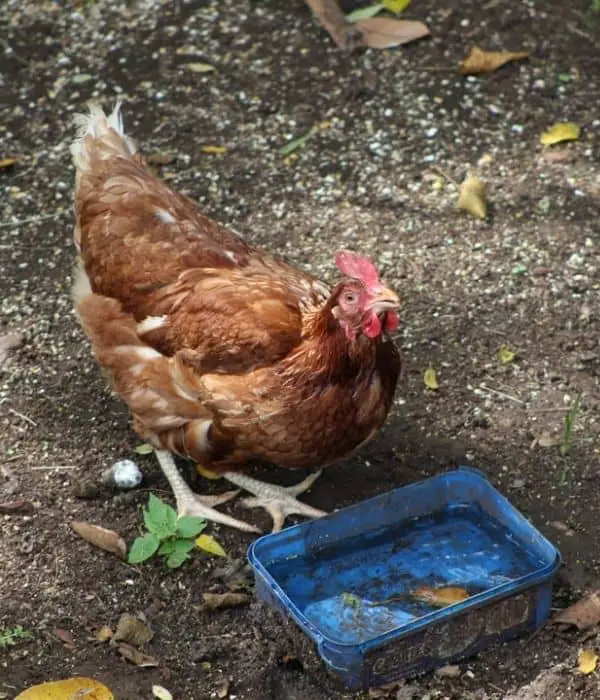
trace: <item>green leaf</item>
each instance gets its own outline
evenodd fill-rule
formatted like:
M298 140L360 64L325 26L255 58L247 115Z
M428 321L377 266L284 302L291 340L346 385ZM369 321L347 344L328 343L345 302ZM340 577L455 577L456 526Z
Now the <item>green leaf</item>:
M516 263L511 270L511 274L517 276L521 276L527 273L527 268L524 264L520 263Z
M153 494L149 495L148 509L144 511L144 522L147 529L155 534L162 539L175 535L177 526L177 513L171 506L163 502Z
M188 553L194 549L195 545L194 540L190 539L179 539L175 541L174 551L177 553Z
M200 517L192 516L181 516L177 522L177 535L184 538L192 538L199 534L207 525L206 520Z
M154 555L160 546L160 539L154 533L146 533L146 534L135 539L129 551L127 561L131 564L141 563Z
M405 10L408 6L412 0L383 0L383 4L388 11L394 14L398 14Z
M369 6L359 8L350 13L346 15L346 20L351 23L357 22L357 21L373 17L381 12L384 8L384 3L377 3Z
M144 455L151 454L154 450L153 446L149 443L144 443L137 445L134 449L135 452L140 455Z
M160 546L158 550L158 554L166 556L170 554L174 551L175 545L175 539L170 538L163 541Z
M516 356L516 353L505 346L504 346L499 349L498 354L498 358L502 364L507 364L512 363Z
M189 558L189 554L183 554L175 552L167 558L166 563L167 567L172 569L181 567L180 566Z
M195 539L195 544L196 546L206 552L218 556L227 557L227 554L215 538L209 535L204 534Z
M288 155L294 151L304 146L308 141L311 137L313 133L311 129L303 135L297 138L290 141L279 149L280 154L284 156Z
M572 75L569 73L558 73L557 77L560 82L564 82L567 83L572 81L573 79Z
M174 550L172 554L170 554L166 561L167 568L177 568L183 564L189 557L189 553L194 547L194 540L177 540L174 544Z

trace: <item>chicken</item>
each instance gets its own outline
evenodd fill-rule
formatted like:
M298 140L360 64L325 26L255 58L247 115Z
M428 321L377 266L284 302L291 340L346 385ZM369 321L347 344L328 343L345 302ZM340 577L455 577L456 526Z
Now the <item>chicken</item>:
M398 295L383 285L370 258L340 250L334 260L342 276L333 289L265 251L248 245L238 236L198 212L191 200L172 191L149 171L131 139L124 133L119 103L109 117L96 105L77 119L81 130L71 149L76 169L74 239L79 254L73 293L77 313L95 356L112 386L131 410L138 435L151 443L175 497L179 514L191 514L253 532L256 528L216 510L214 505L243 490L253 494L244 505L265 507L272 517L275 531L292 512L315 518L325 513L294 498L312 483L319 473L288 489L256 480L243 472L245 466L261 461L287 468L319 468L347 456L374 436L385 421L392 403L402 360L387 334L398 327ZM179 473L172 454L194 460L202 469L218 474L239 488L218 499L195 495Z

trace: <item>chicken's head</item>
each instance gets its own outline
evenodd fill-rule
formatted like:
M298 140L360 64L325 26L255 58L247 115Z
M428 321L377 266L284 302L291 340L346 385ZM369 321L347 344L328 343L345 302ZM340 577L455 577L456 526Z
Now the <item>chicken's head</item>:
M336 266L345 277L336 288L334 314L349 340L355 339L358 333L362 333L369 338L374 339L379 338L384 331L392 331L397 328L399 320L396 310L400 304L397 294L382 284L377 271L370 258L347 251L338 251L335 257Z

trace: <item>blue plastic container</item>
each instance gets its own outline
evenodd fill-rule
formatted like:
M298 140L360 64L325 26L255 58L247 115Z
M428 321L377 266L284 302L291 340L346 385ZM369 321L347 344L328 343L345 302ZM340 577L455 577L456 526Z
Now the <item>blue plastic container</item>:
M547 619L551 606L552 578L560 564L560 553L477 470L462 468L389 492L326 516L260 538L251 545L247 556L255 572L258 597L290 616L316 644L324 663L351 689L365 689L422 673L476 653L491 645L537 629ZM442 608L414 598L414 590L424 586L430 590L454 586L464 589L470 597Z

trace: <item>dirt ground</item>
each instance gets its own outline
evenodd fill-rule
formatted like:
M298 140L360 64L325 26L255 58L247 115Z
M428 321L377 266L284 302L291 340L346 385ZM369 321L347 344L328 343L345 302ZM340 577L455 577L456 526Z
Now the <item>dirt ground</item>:
M0 516L0 631L22 625L33 637L0 650L0 698L11 698L32 683L79 674L105 681L120 700L150 699L152 683L166 686L177 700L222 697L223 680L230 680L229 697L241 700L322 700L349 697L327 674L304 636L255 602L243 608L207 613L196 610L204 591L225 591L221 562L200 554L180 569L169 573L158 560L133 568L77 538L68 525L75 518L114 528L130 543L140 529L140 509L150 491L171 498L153 456L139 456L125 407L109 393L74 317L69 293L73 260L71 203L73 172L67 147L73 136L72 117L94 95L107 107L122 96L126 126L147 154L166 156L157 168L170 184L193 197L204 211L299 265L332 278L334 250L345 246L370 253L403 300L398 338L407 366L385 431L358 456L326 471L304 499L329 511L467 462L479 468L561 551L565 561L556 583L554 604L559 609L597 585L600 571L599 405L600 401L599 146L600 19L593 2L414 0L406 15L428 22L433 37L397 50L343 54L317 25L303 2L141 0L137 2L5 0L0 7L0 158L17 157L17 164L0 170L0 334L19 332L23 338L0 369L0 503L26 499L33 511ZM581 637L547 628L533 640L521 639L461 663L458 677L424 676L389 690L390 698L477 700L579 699L599 697L599 676L576 671ZM100 626L114 626L122 612L144 613L156 634L145 650L160 662L157 668L137 668L94 639ZM474 44L491 50L530 50L531 58L484 77L462 77L455 68ZM456 210L457 184L477 165L489 188L490 214L483 223ZM146 474L141 489L118 494L100 484L101 471L123 457L135 458ZM580 141L544 149L538 136L554 122L581 124ZM251 537L210 526L232 557L243 559ZM581 392L582 398L566 458L551 438L561 439L566 412ZM267 529L267 516L234 503L224 509ZM313 137L285 160L278 148L316 125ZM424 386L423 372L432 365L441 385L435 393ZM301 475L273 471L270 479L293 484ZM213 63L219 70L198 74L184 64ZM505 345L518 355L504 365L496 354ZM204 154L202 145L227 146L225 154ZM196 488L220 490L222 484L198 481ZM598 649L600 639L592 636L584 646Z

